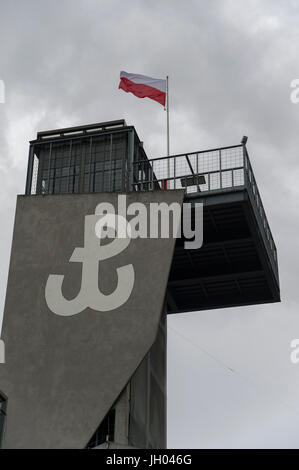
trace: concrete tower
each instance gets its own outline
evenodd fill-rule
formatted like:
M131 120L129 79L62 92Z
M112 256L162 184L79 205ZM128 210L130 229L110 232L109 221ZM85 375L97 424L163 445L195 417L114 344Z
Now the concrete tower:
M6 363L0 366L0 436L3 448L91 448L98 447L123 448L166 448L166 315L187 311L279 301L279 283L276 250L244 142L234 146L149 160L134 128L120 120L86 126L40 132L30 146L25 196L18 196L2 335L6 349ZM203 204L204 242L198 249L186 249L184 238L137 238L113 249L96 237L100 204L108 204L119 214L120 195L126 206L137 203L148 207L151 203L182 204L186 201L190 206L190 222L194 223L196 203Z

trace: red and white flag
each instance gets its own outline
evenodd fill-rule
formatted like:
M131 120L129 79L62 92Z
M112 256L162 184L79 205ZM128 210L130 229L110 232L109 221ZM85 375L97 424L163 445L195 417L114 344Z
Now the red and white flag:
M166 99L166 79L158 79L138 74L128 73L121 71L120 74L120 81L119 88L126 92L130 92L136 96L140 98L147 97L156 101L165 107Z

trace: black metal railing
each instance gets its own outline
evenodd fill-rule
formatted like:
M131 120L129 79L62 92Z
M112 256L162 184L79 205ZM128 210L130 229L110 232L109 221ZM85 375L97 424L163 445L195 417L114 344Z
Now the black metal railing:
M195 152L165 157L134 163L134 174L135 176L133 185L134 189L154 189L159 184L160 189L185 189L186 194L196 193L205 191L221 191L237 187L244 186L245 182L244 173L244 153L242 144L231 147L226 147L204 151ZM151 171L147 171L150 163Z
M277 251L263 205L245 145L239 145L170 156L134 163L134 175L133 190L168 189L184 189L186 197L247 189L261 232L263 240L269 256L271 264L278 280Z

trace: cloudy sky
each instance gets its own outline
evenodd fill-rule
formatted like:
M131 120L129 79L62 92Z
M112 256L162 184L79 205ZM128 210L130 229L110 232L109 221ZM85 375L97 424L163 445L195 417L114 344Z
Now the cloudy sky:
M149 157L163 156L166 152L166 114L160 105L147 99L140 100L117 89L120 70L159 77L170 76L171 138L171 154L239 143L243 134L249 135L248 149L268 218L278 248L282 299L280 304L210 311L172 316L168 321L168 446L193 448L238 447L299 447L299 365L290 363L290 341L299 337L299 301L298 276L299 261L298 212L299 188L299 106L290 101L290 82L299 76L299 0L196 0L52 0L0 0L0 78L6 85L6 103L0 105L0 207L1 227L0 316L3 311L16 197L24 192L29 139L35 138L36 131L123 118L135 126Z

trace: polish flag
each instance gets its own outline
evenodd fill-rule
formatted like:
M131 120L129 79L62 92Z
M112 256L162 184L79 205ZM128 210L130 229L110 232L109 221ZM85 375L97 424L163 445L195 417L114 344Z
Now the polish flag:
M126 92L130 92L136 96L142 98L147 97L156 101L165 107L166 99L166 79L158 79L138 74L128 73L121 71L120 76L120 81L119 88L124 90Z

